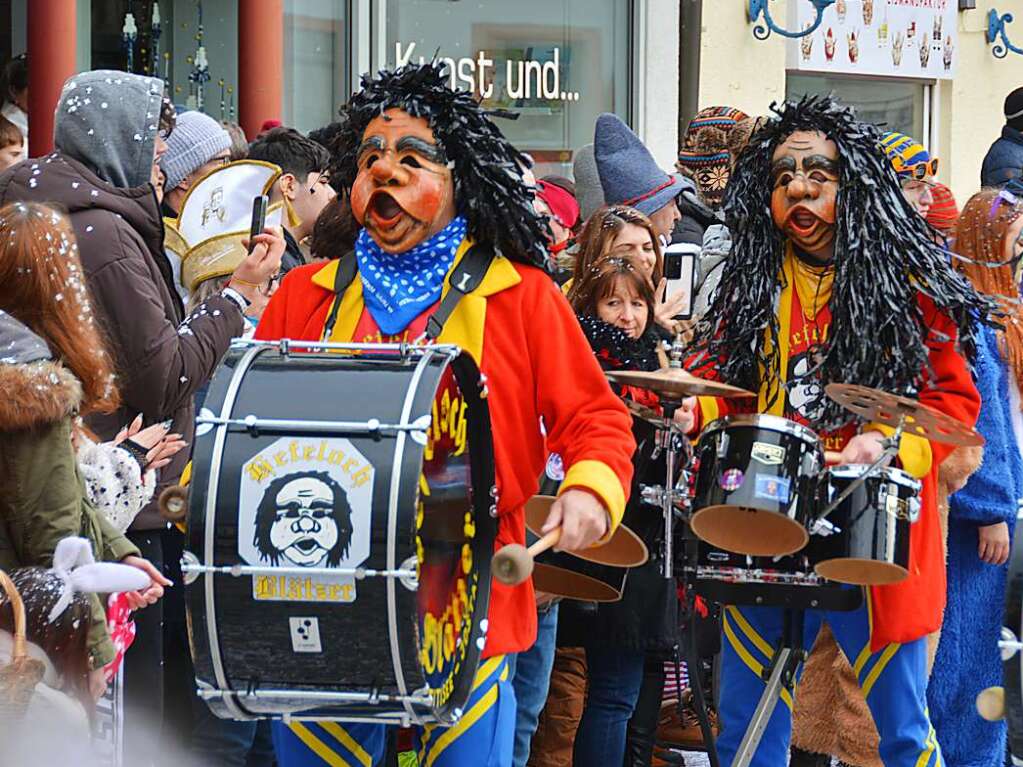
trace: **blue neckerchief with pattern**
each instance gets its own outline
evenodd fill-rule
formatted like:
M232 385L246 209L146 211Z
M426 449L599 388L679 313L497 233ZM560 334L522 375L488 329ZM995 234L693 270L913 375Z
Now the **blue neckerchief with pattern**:
M405 253L391 254L383 251L364 228L358 235L355 252L362 282L365 305L382 333L387 336L400 333L419 315L440 299L444 279L467 232L467 223L463 217L457 216L442 230Z

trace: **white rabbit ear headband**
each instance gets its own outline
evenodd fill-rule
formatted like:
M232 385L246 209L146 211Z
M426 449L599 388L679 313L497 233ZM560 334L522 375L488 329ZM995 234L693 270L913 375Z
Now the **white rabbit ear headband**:
M76 593L112 593L142 589L149 585L149 576L135 567L105 562L95 562L90 541L79 537L71 537L60 540L54 552L52 572L62 580L62 592L48 615L48 622L52 623L69 607Z

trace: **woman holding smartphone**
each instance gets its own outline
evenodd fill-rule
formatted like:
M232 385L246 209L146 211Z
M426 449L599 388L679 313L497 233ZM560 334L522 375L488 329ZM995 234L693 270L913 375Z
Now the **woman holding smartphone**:
M668 335L673 335L676 324L675 317L686 307L687 299L684 293L667 296L668 281L664 274L664 259L657 235L649 218L637 210L627 206L617 205L598 209L587 221L579 237L579 251L572 280L566 284L566 292L571 302L574 287L591 267L600 260L612 256L631 259L639 271L649 282L654 296L652 315L654 323Z

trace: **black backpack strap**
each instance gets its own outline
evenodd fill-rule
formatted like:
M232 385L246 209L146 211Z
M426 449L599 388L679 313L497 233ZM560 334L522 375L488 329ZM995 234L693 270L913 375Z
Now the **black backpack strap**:
M340 258L334 281L333 290L336 296L325 323L322 339L328 341L336 323L338 314L344 293L354 280L357 274L357 260L353 249Z
M428 319L425 334L428 340L433 341L437 339L461 298L480 286L494 257L494 251L489 245L474 244L462 258L449 277L449 289L438 308Z

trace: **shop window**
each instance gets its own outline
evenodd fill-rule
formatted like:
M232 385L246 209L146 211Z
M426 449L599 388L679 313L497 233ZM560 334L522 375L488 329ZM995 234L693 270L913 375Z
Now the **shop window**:
M347 59L345 0L284 0L284 40L283 123L304 132L320 128L337 119L338 109L346 99L344 88Z
M855 108L860 119L878 125L883 129L905 133L928 145L927 104L930 88L923 83L891 79L871 80L810 74L797 74L790 72L787 77L786 92L787 98L793 99L808 94L823 94L832 93L843 102Z
M470 3L441 0L380 0L377 10L385 31L383 60L389 68L405 61L431 60L435 52L454 63L452 75L454 85L483 95L486 107L507 109L520 115L517 120L498 120L501 129L520 149L532 155L537 162L537 175L570 172L573 150L592 142L595 120L601 112L614 112L629 120L632 3L615 0L482 0Z

